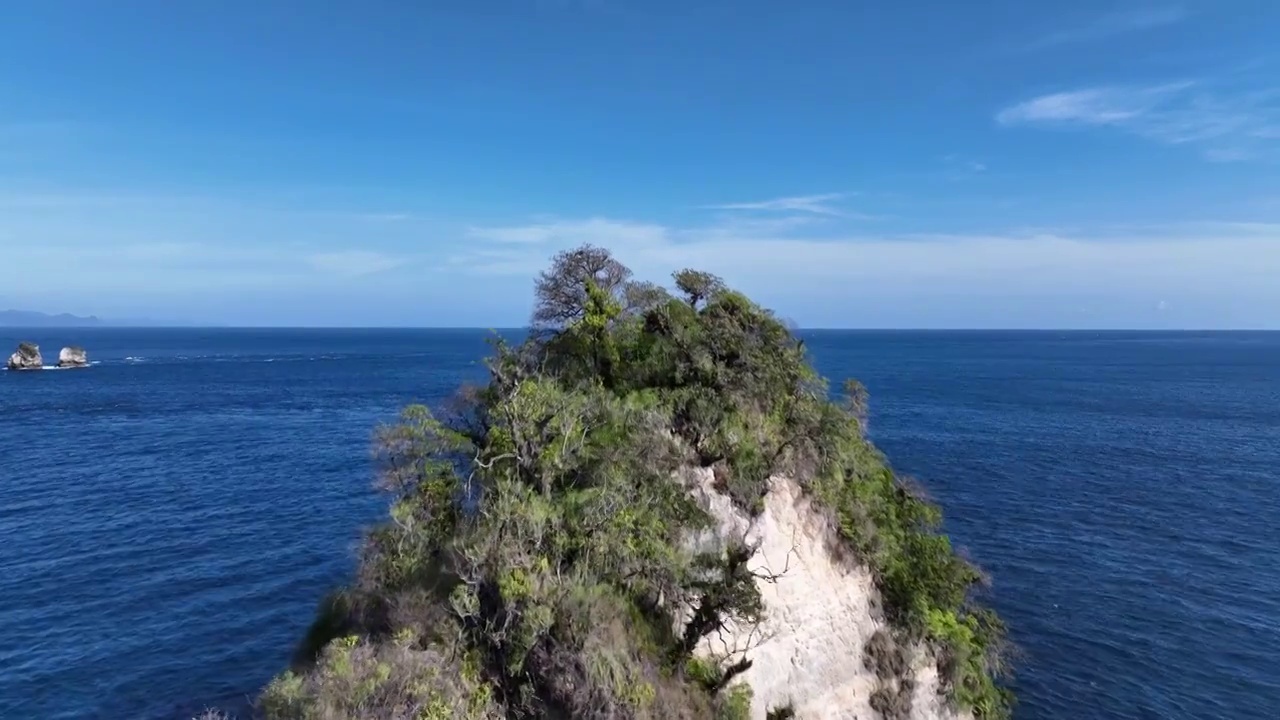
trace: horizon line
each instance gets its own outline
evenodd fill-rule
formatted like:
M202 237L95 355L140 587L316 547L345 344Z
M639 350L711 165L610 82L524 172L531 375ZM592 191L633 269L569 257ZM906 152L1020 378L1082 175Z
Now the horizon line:
M90 325L0 325L0 331L41 330L108 330L279 330L296 331L301 330L320 331L349 330L372 331L475 331L479 332L528 331L530 326L496 326L406 325L270 325L156 324L135 325L102 323ZM845 327L823 326L797 326L790 329L794 332L1188 332L1280 332L1280 327L1184 328L1154 327L1083 327L1079 326L1047 327L1015 326L933 327L849 326Z

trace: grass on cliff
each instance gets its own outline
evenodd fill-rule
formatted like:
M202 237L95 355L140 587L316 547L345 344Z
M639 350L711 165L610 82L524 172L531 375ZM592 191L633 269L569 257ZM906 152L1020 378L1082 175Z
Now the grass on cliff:
M686 542L710 520L672 476L683 466L712 467L719 485L744 511L759 512L771 473L790 474L830 514L850 555L871 567L901 641L925 640L936 648L950 697L982 718L1006 717L1009 698L995 683L1003 632L997 617L969 602L979 575L937 532L938 510L899 483L864 435L867 396L857 383L846 383L843 401L831 402L826 384L810 367L801 344L776 317L706 272L675 273L676 293L638 281L604 249L587 246L560 254L538 281L533 336L517 347L495 342L487 385L461 389L455 401L436 415L419 405L405 410L399 423L380 430L377 447L383 485L391 497L390 517L368 535L355 583L325 601L293 669L275 680L259 700L259 710L270 720L301 718L743 718L750 707L750 690L729 682L749 664L710 664L692 656L700 641L732 620L750 623L764 612L740 537L708 550Z

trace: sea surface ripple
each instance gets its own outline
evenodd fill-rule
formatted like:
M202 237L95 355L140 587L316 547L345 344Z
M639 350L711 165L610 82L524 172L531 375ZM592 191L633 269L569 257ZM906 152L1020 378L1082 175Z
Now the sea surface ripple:
M348 578L362 529L382 516L385 502L371 490L371 430L409 402L440 402L462 381L482 379L487 332L472 330L38 330L0 329L0 349L31 339L47 347L83 344L97 365L73 372L0 374L0 719L185 719L209 705L242 712L256 691L285 665L322 595ZM860 378L872 392L872 435L899 471L917 477L946 510L948 532L993 578L992 598L1021 650L1017 679L1019 720L1265 719L1280 713L1280 333L890 332L806 332L807 345L824 376Z

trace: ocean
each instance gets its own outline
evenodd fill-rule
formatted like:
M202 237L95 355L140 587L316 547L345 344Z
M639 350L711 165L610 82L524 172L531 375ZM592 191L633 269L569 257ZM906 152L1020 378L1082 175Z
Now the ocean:
M323 594L349 577L362 528L382 517L385 501L371 490L370 434L407 402L440 402L462 381L482 379L485 330L0 329L0 351L30 339L55 358L61 345L83 344L96 364L88 370L0 373L0 718L7 720L106 718L113 720L185 719L210 705L238 711L287 662ZM992 577L991 600L1009 624L1021 654L1016 682L1018 720L1251 720L1278 717L1280 705L1280 333L976 332L816 332L803 333L815 364L829 378L859 377L871 391L871 434L898 471L919 479L946 511L948 532Z

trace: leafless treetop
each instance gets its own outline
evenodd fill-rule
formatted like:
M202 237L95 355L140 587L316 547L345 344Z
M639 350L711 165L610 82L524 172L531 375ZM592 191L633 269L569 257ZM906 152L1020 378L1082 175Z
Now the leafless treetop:
M561 327L582 317L586 305L588 280L615 297L622 293L632 272L615 259L608 250L589 245L561 252L554 257L551 268L540 274L535 287L536 303L532 319L534 327Z

